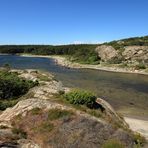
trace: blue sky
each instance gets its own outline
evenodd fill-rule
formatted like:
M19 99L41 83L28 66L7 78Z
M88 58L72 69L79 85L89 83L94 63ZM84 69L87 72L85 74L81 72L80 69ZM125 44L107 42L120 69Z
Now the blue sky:
M108 41L129 37L148 35L148 0L0 0L0 44L58 44L81 43L92 43Z

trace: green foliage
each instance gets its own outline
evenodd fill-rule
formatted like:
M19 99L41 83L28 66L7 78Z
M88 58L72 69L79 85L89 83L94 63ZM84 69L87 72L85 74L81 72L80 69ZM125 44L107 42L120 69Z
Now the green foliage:
M42 112L41 108L35 107L37 108L33 108L31 111L32 116L33 115L37 115L41 113Z
M12 133L22 138L27 139L27 134L23 129L19 128L13 128L12 131Z
M144 63L140 62L139 64L135 66L136 71L137 70L142 69L146 69L146 67Z
M103 148L125 148L125 146L119 141L114 139L110 139L112 140L109 140L106 142L105 143L102 147Z
M41 80L39 81L51 81L51 80L48 76L42 75L41 75L37 77Z
M116 57L108 61L109 64L118 64L122 63L123 59L118 57L119 58Z
M0 110L4 110L9 107L12 107L17 104L19 100L15 99L17 100L0 100Z
M52 121L53 120L59 119L60 118L67 117L68 115L68 117L72 115L73 113L69 111L65 110L57 109L50 109L48 112L48 119Z
M72 104L79 105L85 105L90 108L93 108L94 104L96 100L97 99L95 95L94 96L91 92L83 91L85 90L80 90L76 89L78 90L73 90L66 94L64 96L65 99Z
M38 84L38 82L34 82L30 80L26 80L19 78L17 74L15 73L3 71L1 71L0 74L0 99L6 99L17 98L22 95L24 94L31 88Z
M86 48L82 49L84 48L78 50L71 56L73 57L73 61L74 61L84 64L99 64L100 59L97 54L94 50L90 50Z
M142 145L143 147L146 142L146 139L138 133L137 133L133 135L135 136L134 137L135 143L137 147L138 148L142 147Z

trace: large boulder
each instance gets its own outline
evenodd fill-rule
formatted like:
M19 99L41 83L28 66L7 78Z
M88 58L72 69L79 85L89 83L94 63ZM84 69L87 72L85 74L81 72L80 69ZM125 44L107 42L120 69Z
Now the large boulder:
M124 52L122 54L127 61L132 61L130 62L137 61L141 61L147 63L148 63L148 46L126 46Z
M120 55L118 51L116 50L111 46L105 45L100 45L102 46L98 46L96 49L96 53L97 52L99 57L100 57L102 61L107 62L113 61L113 60L121 58L120 57Z

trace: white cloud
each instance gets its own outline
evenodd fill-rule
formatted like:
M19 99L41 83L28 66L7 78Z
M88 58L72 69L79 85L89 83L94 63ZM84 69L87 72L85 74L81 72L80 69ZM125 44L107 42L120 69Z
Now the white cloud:
M99 44L104 43L104 41L74 41L73 44Z

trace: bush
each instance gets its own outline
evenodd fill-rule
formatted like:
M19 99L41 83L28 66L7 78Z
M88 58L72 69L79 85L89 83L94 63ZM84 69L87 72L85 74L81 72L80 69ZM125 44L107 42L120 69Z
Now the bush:
M123 59L120 57L116 57L108 61L107 62L107 63L112 64L118 64L122 63Z
M134 134L134 136L135 144L139 147L145 146L143 145L146 143L146 139L138 133Z
M18 103L18 100L0 100L0 110L2 110L2 111L9 107L12 107Z
M139 63L139 64L135 66L136 71L137 70L142 69L146 69L146 67L144 63Z
M74 61L78 62L82 64L99 64L100 62L100 57L98 57L98 54L93 50L91 50L87 48L81 48L83 49L78 49L72 56L74 60Z
M106 142L105 143L102 147L103 148L125 148L125 147L121 142L117 140L116 140L113 139L109 140Z
M17 74L15 73L5 71L1 71L0 74L0 99L8 99L17 98L22 95L26 93L27 93L28 90L36 85L38 85L38 81L34 82L30 80L26 80L19 78Z
M72 90L72 91L64 95L64 98L69 102L72 104L79 105L85 105L90 108L93 108L94 104L95 103L97 98L96 98L95 94L94 96L91 92L89 92L82 90Z

